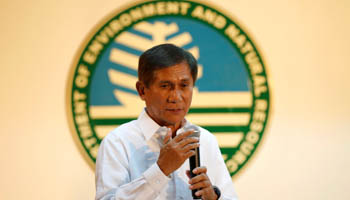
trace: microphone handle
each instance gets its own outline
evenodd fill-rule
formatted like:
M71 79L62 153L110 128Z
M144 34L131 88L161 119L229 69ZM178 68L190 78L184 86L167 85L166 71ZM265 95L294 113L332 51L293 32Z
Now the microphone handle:
M191 178L195 177L197 175L192 172L195 168L200 166L200 155L199 148L198 146L195 150L195 155L190 157L189 159L190 167L190 174ZM196 189L191 191L193 192L192 193L193 199L201 199L201 198L196 196L195 193L195 192L199 191Z

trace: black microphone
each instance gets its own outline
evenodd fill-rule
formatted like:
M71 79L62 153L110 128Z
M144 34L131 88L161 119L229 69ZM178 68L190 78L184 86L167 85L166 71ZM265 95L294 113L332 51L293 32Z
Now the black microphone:
M195 155L194 155L189 158L190 170L190 177L192 178L196 176L198 176L192 172L195 168L200 166L200 154L199 147L196 148L195 149ZM193 133L188 137L197 137L199 140L200 136L200 132L197 126L191 125L187 125L189 126L185 126L184 129L186 131L191 131L192 129ZM192 195L193 199L202 199L194 194L199 190L196 189L194 190L192 190Z

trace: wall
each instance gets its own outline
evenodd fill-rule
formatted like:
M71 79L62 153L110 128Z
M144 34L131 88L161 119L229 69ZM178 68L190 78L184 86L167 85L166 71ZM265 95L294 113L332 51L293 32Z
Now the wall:
M265 140L255 157L235 181L236 189L241 199L318 199L350 199L347 182L350 178L350 155L350 88L348 56L350 52L350 2L345 0L300 1L249 1L211 0L211 2L226 9L246 28L259 46L267 64L272 88L273 111ZM0 161L0 199L94 199L94 173L83 158L72 137L67 123L65 102L66 82L74 56L89 31L104 17L112 11L132 0L116 1L69 1L65 0L57 1L31 0L33 1L1 0L0 5L1 48L0 53Z

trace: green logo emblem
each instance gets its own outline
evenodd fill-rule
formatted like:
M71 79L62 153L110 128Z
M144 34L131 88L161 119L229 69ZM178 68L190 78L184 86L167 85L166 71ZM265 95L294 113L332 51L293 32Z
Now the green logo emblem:
M94 165L100 142L106 134L123 123L136 119L145 105L139 98L136 91L138 57L146 50L155 45L163 43L172 43L188 50L195 56L199 64L199 74L193 94L192 106L186 118L190 121L207 129L216 136L224 159L232 177L236 175L249 160L255 152L263 137L269 114L270 103L269 98L269 87L264 64L259 52L249 36L232 18L216 8L203 2L197 1L160 1L151 0L136 3L114 13L96 29L92 33L77 56L72 68L67 87L67 104L69 120L73 134L91 166Z

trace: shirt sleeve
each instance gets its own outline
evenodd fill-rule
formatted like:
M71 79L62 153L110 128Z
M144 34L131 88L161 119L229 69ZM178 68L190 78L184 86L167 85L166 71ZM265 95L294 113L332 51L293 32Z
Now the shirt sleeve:
M232 179L229 173L225 163L222 157L219 146L215 137L215 136L209 133L209 140L207 140L210 151L208 151L210 162L208 159L208 167L207 165L209 176L213 185L217 186L220 190L221 191L221 195L220 200L238 200L238 198L233 185Z
M131 181L128 169L128 159L126 151L121 141L117 139L106 136L100 146L96 162L96 200L116 200L141 199L150 200L156 199L160 192L170 179L162 172L156 163L152 164L141 176Z

